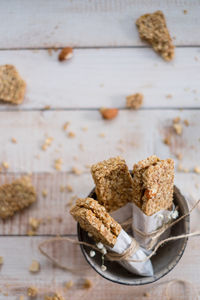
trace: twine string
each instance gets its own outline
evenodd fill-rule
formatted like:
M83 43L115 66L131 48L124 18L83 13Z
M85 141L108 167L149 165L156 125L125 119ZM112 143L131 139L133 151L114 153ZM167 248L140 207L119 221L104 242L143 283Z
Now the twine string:
M137 241L136 240L132 238L131 241L131 243L129 247L121 254L120 254L113 252L109 252L106 254L106 258L111 261L119 261L126 260L128 261L130 256L134 255L138 250L139 249L139 245Z
M169 289L172 285L176 283L181 283L185 288L187 284L188 285L189 285L194 293L195 295L195 299L198 300L199 298L199 297L196 287L189 281L181 279L174 279L170 281L169 281L165 289L165 292L166 300L171 300L170 294L169 293Z

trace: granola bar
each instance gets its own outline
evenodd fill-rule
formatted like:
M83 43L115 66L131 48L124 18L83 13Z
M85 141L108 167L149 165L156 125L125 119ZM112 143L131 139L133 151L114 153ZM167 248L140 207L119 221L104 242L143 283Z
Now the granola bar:
M23 177L14 181L10 184L5 184L0 187L0 217L4 219L5 219L12 216L18 211L20 211L32 204L32 203L36 201L36 193L34 188L31 183L30 177L26 176Z
M106 212L106 209L95 200L91 198L84 199L79 199L76 201L76 205L71 208L70 213L74 218L80 225L83 229L92 234L95 240L111 247L113 247L121 230L121 226Z
M136 22L140 36L141 39L144 40L150 44L158 54L159 54L167 61L169 61L173 59L174 55L174 46L167 27L165 17L162 11L156 11L155 13L142 15Z
M149 216L163 209L168 209L172 206L173 198L174 176L174 163L172 159L161 160L154 155L143 160L134 165L133 169L133 173L134 195L133 201L145 214Z
M3 65L1 66L0 67L0 101L3 101L14 104L19 104L23 102L26 87L26 83L25 82L20 76L18 72L15 67L16 66L10 65Z
M128 203L132 201L133 195L133 181L126 164L124 160L119 157L115 157L96 164L91 167L91 171L94 181L96 185L96 190L97 198L100 204L101 204L105 207L107 211L114 211Z

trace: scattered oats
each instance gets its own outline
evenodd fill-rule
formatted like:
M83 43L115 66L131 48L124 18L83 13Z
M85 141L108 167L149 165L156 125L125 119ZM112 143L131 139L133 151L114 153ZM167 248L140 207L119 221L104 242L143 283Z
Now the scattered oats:
M12 136L11 141L12 143L16 144L17 142L17 140L13 137Z
M172 94L167 94L166 97L167 99L171 99L173 97Z
M59 158L55 160L54 164L54 168L59 171L61 170L61 165L62 167L63 162L61 158Z
M105 134L104 133L100 133L99 136L100 137L104 138L105 136Z
M74 132L70 131L68 134L68 137L73 138L76 136Z
M182 165L182 164L179 163L178 166L178 171L181 172L188 173L189 171L189 169L188 168L184 168Z
M184 14L187 14L188 12L185 8L183 11Z
M146 292L142 295L145 297L150 297L150 293Z
M0 267L3 263L3 258L4 257L0 256Z
M66 122L63 126L63 129L66 130L67 130L70 124L70 122Z
M189 126L189 121L186 119L185 118L184 123L186 126Z
M48 193L49 192L45 189L42 190L42 195L44 198L47 197Z
M179 123L181 119L180 118L178 115L177 117L173 119L173 124L175 124Z
M108 268L104 265L101 265L101 269L104 273L107 269Z
M181 124L173 124L173 127L177 135L181 135L182 133L182 131L183 129Z
M44 296L44 300L65 300L63 296L61 294L57 293L56 293L52 296L46 296L48 295Z
M6 162L2 162L2 165L4 169L8 169L10 167L8 163Z
M60 192L64 192L65 190L65 186L61 185L60 188Z
M197 166L194 168L194 172L198 174L200 174L200 167L198 166Z
M29 268L29 271L33 273L35 273L39 272L40 268L40 263L38 261L34 260L33 260Z
M88 127L82 127L81 130L84 131L88 131Z
M84 145L83 144L79 144L79 146L80 150L84 151L85 149L84 150Z
M82 173L82 171L75 167L72 167L72 173L76 174L77 175L83 174Z
M70 47L66 47L64 48L63 48L59 54L58 59L58 60L62 62L63 61L71 59L73 56L73 49Z
M65 283L65 288L68 289L72 288L74 284L75 283L71 280Z
M89 257L94 257L96 254L97 253L93 250L91 250L89 255L91 256Z
M143 102L143 98L144 98L143 94L139 93L135 93L137 94L133 94L126 97L126 107L131 109L135 109L135 110L140 108L142 106Z
M38 228L41 222L39 219L35 218L30 218L29 221L29 225L31 226L32 230L35 230L35 232Z
M163 140L164 144L168 145L169 147L171 144L171 138L169 135L167 138L166 136Z
M183 154L182 153L178 153L177 152L176 157L178 160L182 160L183 156Z
M86 289L90 289L92 287L92 283L89 279L85 279L84 283L83 284L83 288Z
M66 187L68 192L73 192L73 189L71 185L67 185Z
M36 297L38 293L38 289L35 287L31 286L29 287L28 287L27 291L27 295L30 297Z

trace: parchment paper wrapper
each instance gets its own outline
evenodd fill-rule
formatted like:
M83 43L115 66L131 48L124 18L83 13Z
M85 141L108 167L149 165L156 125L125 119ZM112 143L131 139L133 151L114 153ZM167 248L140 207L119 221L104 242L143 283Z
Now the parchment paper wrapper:
M175 209L175 208L174 204L172 210L162 210L158 212L151 216L147 216L138 206L133 203L132 206L132 229L134 238L135 238L142 248L148 249L149 245L152 240L151 236L146 236L146 237L137 232L137 229L145 234L148 234L153 232L160 228L165 224L170 223L175 219L178 217L178 213ZM170 234L170 229L168 229L158 238L154 240L152 245L155 245L158 241L159 240L167 238Z
M134 274L137 274L143 276L153 276L154 273L152 264L150 260L150 259L144 262L133 262L125 260L119 262L123 267L129 271ZM130 247L132 240L130 236L122 229L113 248L107 247L109 250L119 254L123 254L125 250L126 250ZM141 260L145 259L147 255L145 254L145 250L140 247L139 248L136 253L134 253L127 259Z

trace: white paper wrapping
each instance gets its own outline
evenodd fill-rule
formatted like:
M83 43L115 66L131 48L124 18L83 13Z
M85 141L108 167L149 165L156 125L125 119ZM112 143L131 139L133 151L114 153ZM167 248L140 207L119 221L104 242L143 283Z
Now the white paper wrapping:
M126 269L132 273L137 274L143 276L153 276L154 273L152 264L150 260L148 260L144 262L133 262L125 260L121 261L118 262ZM130 236L122 229L113 248L107 247L110 250L114 252L119 254L123 254L125 250L126 250L130 247L132 240ZM129 257L129 259L138 260L142 260L146 258L145 250L140 247L137 251L136 253Z
M135 229L136 229L144 233L144 234L148 234L158 229L164 225L170 222L174 219L176 219L178 215L176 211L175 210L175 206L171 211L167 210L162 210L158 212L151 216L147 216L138 206L133 203L132 206L133 206L132 211L132 228L134 237L137 241L143 248L147 249L149 244L151 241L151 237L145 237L137 232ZM170 233L170 229L168 229L161 236L160 235L159 240L164 239L168 237ZM155 245L157 243L158 239L153 241Z

